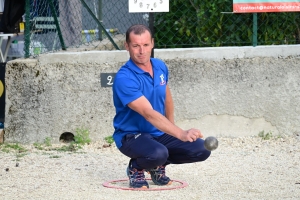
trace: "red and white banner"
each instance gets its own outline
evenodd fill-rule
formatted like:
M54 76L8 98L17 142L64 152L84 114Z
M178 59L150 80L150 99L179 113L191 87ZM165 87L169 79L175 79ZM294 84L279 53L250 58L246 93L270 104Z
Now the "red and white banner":
M268 2L261 0L233 0L233 12L236 13L248 13L267 12L299 12L300 10L300 1L298 0L291 2L287 2L283 0L283 2L274 2L268 1Z

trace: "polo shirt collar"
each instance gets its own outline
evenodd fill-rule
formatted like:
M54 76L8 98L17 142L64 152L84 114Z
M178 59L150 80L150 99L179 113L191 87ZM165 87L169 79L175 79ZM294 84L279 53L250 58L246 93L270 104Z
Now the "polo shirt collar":
M149 73L147 72L146 72L140 68L133 62L131 58L130 58L127 64L128 67L133 70L137 73L143 74L141 73ZM151 61L153 70L156 69L156 66L153 65L153 61L152 60L154 58L150 58L150 62Z

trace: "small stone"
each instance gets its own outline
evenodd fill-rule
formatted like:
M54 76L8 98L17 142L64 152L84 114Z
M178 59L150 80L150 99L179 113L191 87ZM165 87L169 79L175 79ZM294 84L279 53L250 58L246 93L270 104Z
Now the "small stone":
M107 148L111 146L110 144L105 144L104 143L103 148Z

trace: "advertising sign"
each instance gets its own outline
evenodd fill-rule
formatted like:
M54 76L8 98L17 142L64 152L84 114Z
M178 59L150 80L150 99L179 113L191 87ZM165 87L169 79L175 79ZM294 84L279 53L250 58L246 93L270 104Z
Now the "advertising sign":
M299 12L300 10L300 0L293 0L295 1L287 0L233 0L233 12L236 13L248 13L269 12Z

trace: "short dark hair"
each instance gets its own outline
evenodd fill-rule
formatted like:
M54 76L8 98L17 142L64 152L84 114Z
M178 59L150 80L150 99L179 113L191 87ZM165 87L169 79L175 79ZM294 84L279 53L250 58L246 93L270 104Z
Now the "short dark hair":
M139 35L146 32L147 30L150 34L150 35L152 39L152 34L150 28L144 25L140 24L135 24L137 25L132 25L131 28L130 26L126 32L126 43L129 43L130 41L129 36L131 32L132 32L137 35Z

